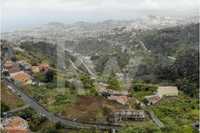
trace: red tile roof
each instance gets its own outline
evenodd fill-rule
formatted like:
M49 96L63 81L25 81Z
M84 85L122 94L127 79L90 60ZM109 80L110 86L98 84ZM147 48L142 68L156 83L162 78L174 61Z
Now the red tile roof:
M47 64L40 64L39 67L40 71L47 71L49 69L49 65Z
M113 100L119 102L117 103L126 104L128 101L128 97L126 96L112 96L108 97L108 99Z
M3 126L3 130L7 132L5 133L29 133L29 131L27 121L26 121L20 117L12 117L8 118L4 120L3 120L2 124Z
M8 60L4 63L4 67L7 69L13 67L14 63L12 61Z
M19 81L23 83L24 84L26 84L27 81L31 80L31 76L24 72L25 71L21 71L16 73L11 74L11 78L17 81Z
M154 95L150 96L146 96L145 98L150 102L154 104L160 101L162 99L157 95Z
M7 69L9 73L15 73L20 71L20 70L19 66L14 66L12 67Z

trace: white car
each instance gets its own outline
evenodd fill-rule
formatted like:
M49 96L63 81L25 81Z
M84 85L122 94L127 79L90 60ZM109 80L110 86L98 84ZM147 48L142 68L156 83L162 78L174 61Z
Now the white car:
M16 90L14 89L9 85L7 87L14 93L16 93Z
M13 89L10 85L6 86L10 89Z

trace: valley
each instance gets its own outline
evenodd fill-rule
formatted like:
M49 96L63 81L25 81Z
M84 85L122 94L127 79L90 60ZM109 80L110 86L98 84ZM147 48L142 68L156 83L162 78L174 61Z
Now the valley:
M199 91L199 24L191 18L190 21L183 18L173 18L165 17L149 16L143 19L131 21L107 21L95 23L79 22L70 25L66 25L61 23L51 23L31 29L7 33L2 33L1 48L1 68L2 77L1 81L3 86L1 89L2 96L1 105L6 106L1 117L5 119L7 118L6 112L13 109L27 105L29 107L11 114L11 116L19 116L26 120L30 126L30 130L39 133L47 133L51 130L55 133L64 133L66 130L72 133L78 132L83 133L113 132L126 133L172 133L176 132L187 133L194 133L199 131L194 128L193 124L198 122L199 114L199 101L198 97Z

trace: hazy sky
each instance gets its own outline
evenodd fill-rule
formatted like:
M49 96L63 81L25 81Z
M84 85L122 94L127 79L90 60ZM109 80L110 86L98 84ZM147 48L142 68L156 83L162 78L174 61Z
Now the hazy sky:
M0 0L0 5L2 6L1 11L1 17L2 31L8 31L26 27L34 26L51 22L57 22L72 23L76 21L89 21L93 22L98 21L102 21L108 19L132 19L143 16L152 14L153 15L191 15L198 12L199 3L198 0Z

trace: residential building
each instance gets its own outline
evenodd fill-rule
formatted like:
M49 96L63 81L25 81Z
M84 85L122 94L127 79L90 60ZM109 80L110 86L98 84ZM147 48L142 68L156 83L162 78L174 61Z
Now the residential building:
M16 82L18 82L22 84L22 85L31 84L32 82L31 76L23 71L19 71L21 72L18 72L10 74L11 78Z
M32 68L31 68L33 73L37 73L41 71L40 70L39 66L32 66Z
M128 97L126 96L116 96L112 95L108 97L108 99L112 100L124 105L128 102Z
M21 71L20 70L20 68L18 64L13 62L10 60L9 60L5 62L4 65L5 70L9 72L9 73L13 73Z
M101 95L106 94L120 96L128 96L128 91L118 91L110 89L107 89L108 85L104 83L99 83L98 88L98 90L97 90Z
M149 96L145 96L145 98L147 102L146 104L148 105L152 105L158 103L161 99L162 98L158 95L151 95Z
M7 70L10 74L15 73L21 71L20 67L16 64L17 65L15 65L12 67L7 69Z
M131 120L140 121L145 119L145 114L144 110L138 110L128 109L124 109L126 110L122 110L116 111L110 114L109 118L108 116L108 121L114 122L118 122L122 121Z
M40 64L39 67L40 71L44 72L48 71L49 67L49 64Z
M19 61L18 62L19 66L23 68L25 70L31 70L31 65L25 61L21 60Z
M10 61L12 60L8 60L4 63L4 67L7 69L12 68L14 66L14 62Z
M2 127L3 131L5 131L7 133L30 133L29 127L27 121L21 118L22 117L15 116L13 117L7 118L2 121Z

